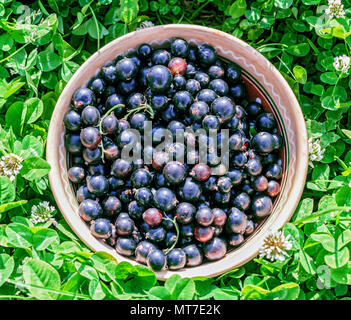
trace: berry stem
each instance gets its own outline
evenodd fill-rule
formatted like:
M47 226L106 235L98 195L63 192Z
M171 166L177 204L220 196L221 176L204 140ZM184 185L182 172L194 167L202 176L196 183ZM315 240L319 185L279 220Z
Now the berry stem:
M178 224L176 221L176 217L173 218L175 219L172 219L166 216L166 217L162 218L166 220L172 221L175 227L176 231L176 235L177 237L175 242L174 243L170 248L163 250L164 253L168 253L169 252L173 249L174 249L178 242L180 234L180 232Z
M127 120L128 118L131 114L136 112L140 110L144 110L148 112L153 119L154 115L154 112L151 106L150 105L145 103L146 104L141 105L141 106L128 111L128 112L123 119Z

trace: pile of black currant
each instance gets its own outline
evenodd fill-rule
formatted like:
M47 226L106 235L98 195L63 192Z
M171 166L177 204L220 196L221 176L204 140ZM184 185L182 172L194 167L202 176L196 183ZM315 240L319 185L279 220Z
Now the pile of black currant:
M219 57L215 49L207 43L192 46L183 38L173 38L168 47L154 48L147 44L140 44L134 53L121 54L98 70L93 78L75 92L70 109L64 116L66 150L70 154L68 176L74 185L79 203L79 215L89 224L92 234L115 248L118 253L135 259L156 271L165 269L176 270L223 258L231 247L237 247L254 231L260 221L271 213L274 199L280 191L280 180L282 176L282 163L279 154L283 141L279 134L274 116L266 112L258 101L247 101L245 84L242 79L240 67ZM123 156L123 149L129 147L141 156L131 162ZM152 144L145 144L145 126L148 121L152 121ZM206 146L205 162L197 147ZM226 142L229 150L224 155L218 156ZM180 132L184 132L184 144L176 140ZM167 130L171 136L171 142L164 137ZM226 141L222 129L227 129L228 134ZM208 133L219 132L213 137ZM224 165L225 156L229 166ZM158 148L161 141L163 149ZM183 157L184 161L176 160Z

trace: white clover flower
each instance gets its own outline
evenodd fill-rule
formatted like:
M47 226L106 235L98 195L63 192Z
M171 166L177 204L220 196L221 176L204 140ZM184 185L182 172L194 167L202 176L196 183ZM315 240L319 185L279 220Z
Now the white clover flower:
M22 167L22 163L23 159L19 156L15 154L11 153L5 155L1 157L0 162L0 176L6 176L12 181L14 180L16 175L18 174Z
M312 139L314 138L310 138L308 141L309 149L309 165L313 168L314 168L313 161L320 161L322 160L325 149L322 150L320 145L320 141L319 139L315 140Z
M328 8L326 9L326 13L332 18L334 17L339 18L345 15L345 11L343 9L344 6L343 5L341 2L341 0L328 0Z
M52 220L53 215L52 214L55 210L55 206L50 206L49 202L45 201L43 201L37 205L33 205L31 211L30 221L34 224L46 222Z
M292 243L289 239L290 235L285 237L282 231L275 231L277 232L272 232L264 239L262 247L259 250L259 257L265 257L272 261L276 260L280 261L284 261L289 255L286 251L292 249Z
M150 21L146 20L146 21L141 22L139 26L139 27L136 28L136 30L140 30L146 28L153 27L154 25L154 23Z
M347 73L350 67L350 62L351 60L349 56L346 56L345 54L341 56L339 56L334 58L334 62L333 65L336 70L336 71L340 71L344 73Z

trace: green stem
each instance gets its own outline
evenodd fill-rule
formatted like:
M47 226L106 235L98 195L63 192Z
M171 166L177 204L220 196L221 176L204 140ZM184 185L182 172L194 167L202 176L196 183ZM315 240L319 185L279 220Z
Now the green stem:
M162 219L172 221L175 227L176 231L176 236L177 236L176 240L173 245L169 248L164 250L162 250L166 253L170 252L173 248L174 249L178 242L180 234L180 232L178 224L176 221L176 217L173 218L175 219L172 219L166 216Z
M92 14L94 21L96 29L97 35L97 50L101 49L100 48L100 32L97 19L93 10L90 5L89 3L89 8Z
M351 211L351 207L345 206L344 207L340 206L335 206L337 207L333 207L326 209L318 211L311 215L293 222L291 223L295 225L303 223L305 223L305 222L321 216L328 213L336 211L344 211L349 212Z
M202 6L201 6L196 9L190 18L190 20L192 20L199 14L201 10L211 2L213 1L211 0L206 1Z
M6 61L15 55L23 49L28 45L31 43L29 42L28 42L25 44L17 50L8 56L1 60L0 59L0 63L2 63Z
M128 113L122 118L126 120L127 120L130 115L138 111L143 110L147 111L150 115L152 119L154 116L154 112L151 106L145 103L146 104L141 105L141 106L128 111Z

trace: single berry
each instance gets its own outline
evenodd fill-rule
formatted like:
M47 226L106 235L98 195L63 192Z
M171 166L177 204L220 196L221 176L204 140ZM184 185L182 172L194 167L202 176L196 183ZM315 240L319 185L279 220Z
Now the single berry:
M79 204L78 212L82 219L88 222L92 220L94 220L101 216L102 212L102 209L98 202L95 201L91 199L87 199L83 201L82 201L80 205Z
M171 270L178 270L184 267L186 263L186 256L185 252L182 249L176 248L168 252L166 258L167 256L167 265L170 271Z

